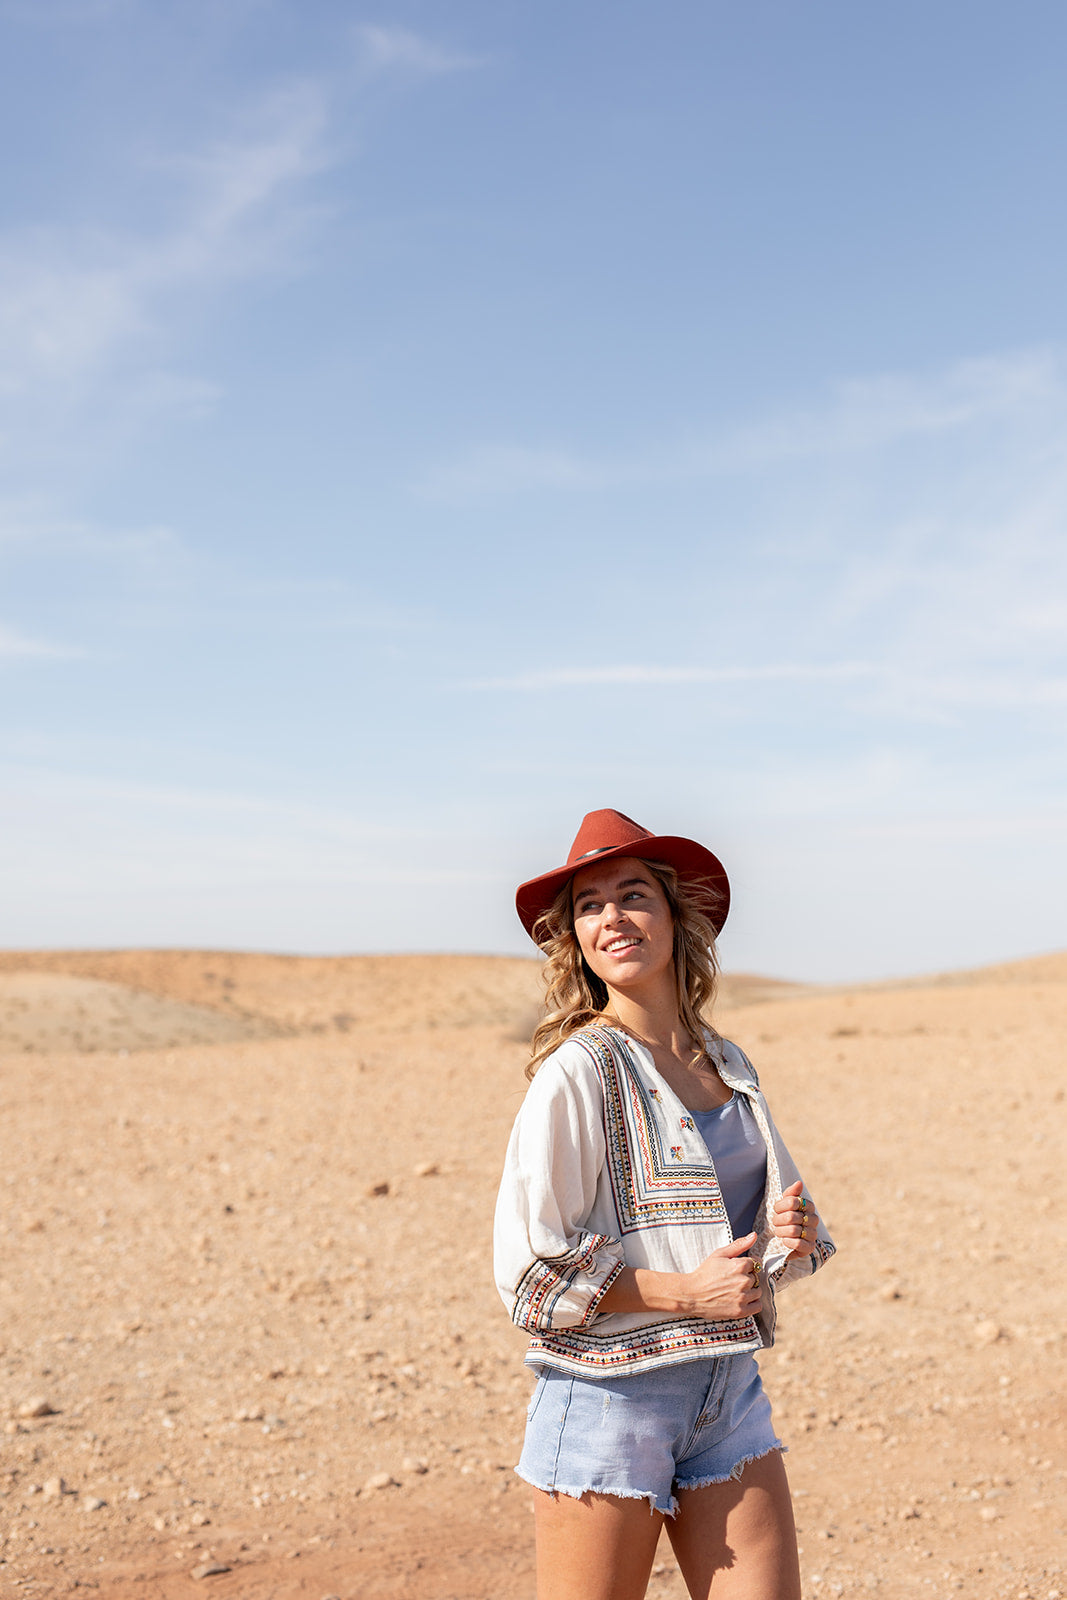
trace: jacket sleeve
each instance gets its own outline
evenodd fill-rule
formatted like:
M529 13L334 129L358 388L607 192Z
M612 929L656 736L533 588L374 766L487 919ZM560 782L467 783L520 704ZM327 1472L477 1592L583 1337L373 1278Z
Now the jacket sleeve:
M596 1318L598 1303L623 1266L622 1241L587 1226L605 1156L601 1086L594 1070L579 1047L565 1045L542 1065L531 1085L512 1130L495 1214L494 1257L496 1285L514 1323L535 1332L589 1325Z
M836 1249L821 1214L811 1255L790 1260L785 1246L775 1240L766 1254L765 1263L775 1289L778 1290L801 1279L809 1277L820 1268L835 1254ZM772 1122L775 1150L783 1190L801 1178L799 1170ZM813 1199L805 1183L801 1194L814 1206Z

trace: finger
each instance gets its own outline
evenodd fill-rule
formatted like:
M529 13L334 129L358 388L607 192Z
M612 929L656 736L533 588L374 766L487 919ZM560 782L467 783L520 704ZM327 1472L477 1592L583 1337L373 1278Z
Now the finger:
M730 1243L713 1252L712 1255L719 1257L737 1257L745 1255L756 1241L757 1235L754 1231L747 1235Z
M794 1196L799 1197L803 1189L803 1181L800 1178L783 1190L782 1198L790 1197Z

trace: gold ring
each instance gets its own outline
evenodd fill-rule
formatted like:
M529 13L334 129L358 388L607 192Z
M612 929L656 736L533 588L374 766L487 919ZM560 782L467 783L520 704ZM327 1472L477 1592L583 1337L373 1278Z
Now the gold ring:
M799 1208L803 1213L807 1208L807 1201L805 1197L801 1196L799 1200Z

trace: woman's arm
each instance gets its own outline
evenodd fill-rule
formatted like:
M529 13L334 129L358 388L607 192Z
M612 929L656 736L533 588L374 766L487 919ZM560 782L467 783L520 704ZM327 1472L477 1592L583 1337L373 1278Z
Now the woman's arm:
M544 1063L533 1080L512 1131L497 1203L494 1234L495 1274L498 1289L513 1321L533 1332L588 1325L602 1311L602 1297L623 1267L622 1241L596 1231L590 1220L605 1152L602 1122L602 1091L596 1073L578 1045L564 1046Z
M673 1316L690 1316L716 1321L737 1320L757 1314L763 1301L759 1278L753 1274L754 1261L746 1254L756 1242L757 1234L751 1233L712 1253L692 1273L671 1273L623 1266L598 1301L597 1313L661 1312Z

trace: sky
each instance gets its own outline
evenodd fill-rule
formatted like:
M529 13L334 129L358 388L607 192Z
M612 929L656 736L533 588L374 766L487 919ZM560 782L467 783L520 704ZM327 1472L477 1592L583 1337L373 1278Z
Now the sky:
M614 806L655 831L697 837L725 861L735 897L721 947L725 968L839 982L968 966L1067 947L1067 274L1065 9L1055 0L857 6L844 0L647 0L362 4L330 0L0 0L0 730L0 944L6 948L172 946L323 953L414 950L531 953L512 906L516 883L562 863L584 812Z

